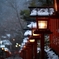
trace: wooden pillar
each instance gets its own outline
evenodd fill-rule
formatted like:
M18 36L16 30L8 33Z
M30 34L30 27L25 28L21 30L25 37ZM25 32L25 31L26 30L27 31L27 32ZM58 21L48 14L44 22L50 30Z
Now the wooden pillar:
M26 59L30 59L29 55L30 56L29 50L30 51L28 48L24 51L26 51L26 57L25 55Z
M56 0L57 4L57 9L59 12L59 0Z
M20 55L22 58L23 59L24 59L24 50L22 50L20 54Z
M37 40L35 38L34 47L34 59L37 59Z
M33 45L32 44L28 44L26 47L26 59L33 59Z
M30 53L31 59L33 59L33 44L31 44L30 47Z
M54 5L55 11L59 11L59 0L54 0Z
M41 34L41 59L44 59L44 34Z
M25 59L26 59L26 51L24 49L23 54L24 52L23 57Z

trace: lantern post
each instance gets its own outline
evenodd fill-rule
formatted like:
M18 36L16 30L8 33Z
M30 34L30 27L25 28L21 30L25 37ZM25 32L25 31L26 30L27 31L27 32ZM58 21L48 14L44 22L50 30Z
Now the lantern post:
M45 34L51 34L52 33L49 28L49 15L52 15L48 12L47 12L45 16L44 13L41 13L40 15L40 10L43 9L41 10L47 9L48 10L48 8L46 7L29 7L30 9L30 17L35 17L36 19L37 28L36 29L34 32L36 34L40 34L41 36L41 40L40 38L41 42L41 59L44 59L44 38Z

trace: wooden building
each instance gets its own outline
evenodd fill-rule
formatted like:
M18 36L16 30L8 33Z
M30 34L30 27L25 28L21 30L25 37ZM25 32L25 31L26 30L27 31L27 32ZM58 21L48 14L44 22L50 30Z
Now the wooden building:
M52 35L51 33L50 40L50 46L58 55L59 53L59 20L57 19L51 19L50 22L50 29L53 33Z
M50 46L59 56L59 0L54 0L55 3L54 4L55 11L54 15L50 18L50 29L53 33L52 35L51 33L50 40Z

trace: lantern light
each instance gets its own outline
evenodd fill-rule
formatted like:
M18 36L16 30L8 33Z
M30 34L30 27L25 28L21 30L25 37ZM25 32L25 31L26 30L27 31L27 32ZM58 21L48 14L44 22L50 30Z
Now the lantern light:
M25 44L24 47L25 48L26 48Z
M38 28L41 29L47 29L47 21L43 21L39 20L38 23Z
M35 42L35 39L31 39L28 41L32 42Z
M35 29L32 30L32 35L35 36L39 36L39 34L34 34Z
M19 43L19 48L21 46Z
M1 49L4 50L4 48Z

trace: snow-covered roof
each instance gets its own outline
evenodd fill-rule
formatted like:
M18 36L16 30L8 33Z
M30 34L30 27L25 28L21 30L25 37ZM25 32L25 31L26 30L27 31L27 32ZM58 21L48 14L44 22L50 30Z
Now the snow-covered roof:
M10 34L5 34L9 37L12 35Z
M5 48L5 45L0 45L0 48Z
M3 38L8 38L5 36L0 36Z
M37 15L37 13L36 9L34 9L32 10L30 15Z
M26 41L28 40L23 40L24 43L28 42Z
M9 51L10 54L11 52L8 48L4 47L5 52L6 51Z
M25 43L24 42L22 43L21 44L20 48L22 49L24 47Z
M28 24L27 27L32 28L36 28L37 27L36 22L30 22L29 26Z
M32 31L31 30L27 30L24 34L24 36L31 35L32 35Z
M9 50L9 49L5 47L4 50L10 51Z
M12 45L12 43L8 40L2 40L2 43L5 45Z
M21 42L21 46L25 45L24 41L22 44Z
M47 15L45 16L52 15L54 11L54 9L52 8L48 8L50 9L46 8L44 8L38 9L40 8L36 9L35 8L31 11L30 15L33 16L33 15L36 16L36 15L41 16L43 16Z
M29 38L27 37L23 39L23 42L26 43Z
M2 44L2 40L0 40L0 44Z

